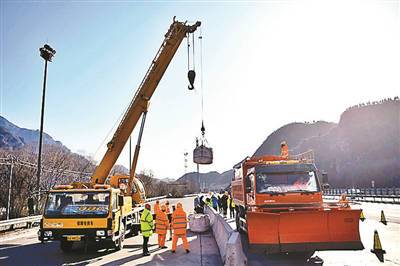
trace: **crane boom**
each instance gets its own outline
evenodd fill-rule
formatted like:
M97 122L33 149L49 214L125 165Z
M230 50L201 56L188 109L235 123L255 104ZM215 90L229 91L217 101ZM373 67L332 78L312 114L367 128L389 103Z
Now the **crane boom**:
M91 184L104 184L112 168L116 162L126 143L142 114L147 111L148 103L156 88L182 41L188 33L193 33L202 23L198 21L192 25L188 25L184 22L175 21L175 17L174 20L165 36L164 40L142 81L133 98L118 127L111 140L107 145L107 150L100 163L96 168L91 180Z

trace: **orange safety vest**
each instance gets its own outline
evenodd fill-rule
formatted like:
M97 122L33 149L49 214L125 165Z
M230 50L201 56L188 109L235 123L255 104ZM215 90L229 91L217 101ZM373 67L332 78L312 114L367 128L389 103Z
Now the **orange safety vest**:
M169 226L169 222L167 216L165 212L159 211L156 216L156 233L158 234L165 235L167 234L167 230Z
M154 214L156 214L157 216L158 212L161 212L160 205L161 204L157 203L159 204L155 203L154 208Z
M178 208L173 212L172 217L172 227L174 231L174 235L186 235L187 222L187 218L186 214L182 208Z
M339 203L341 205L343 206L341 207L349 207L349 202L347 198L347 195L343 194L340 196Z

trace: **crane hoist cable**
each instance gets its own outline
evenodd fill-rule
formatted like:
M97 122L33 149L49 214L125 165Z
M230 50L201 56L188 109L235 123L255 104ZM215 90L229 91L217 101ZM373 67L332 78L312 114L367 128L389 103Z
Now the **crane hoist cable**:
M187 35L188 54L188 79L190 84L189 84L188 88L189 90L193 90L194 88L194 83L196 75L195 68L195 58L194 35L194 31L193 33L189 33ZM190 69L190 34L191 34L192 38L192 63L193 69Z
M198 38L200 47L200 72L201 106L201 136L198 138L196 138L196 146L193 152L193 162L198 165L212 164L213 160L213 150L210 146L205 136L204 115L204 98L203 67L203 63L202 38L203 40L201 28L200 26L200 34Z
M202 28L200 27L199 29L200 33L199 38L198 36L200 47L200 79L201 97L201 112L202 128L202 132L206 132L205 131L204 124L204 96L203 77L203 51L202 38L203 40L202 33ZM204 131L203 130L204 127ZM204 133L203 134L204 137Z

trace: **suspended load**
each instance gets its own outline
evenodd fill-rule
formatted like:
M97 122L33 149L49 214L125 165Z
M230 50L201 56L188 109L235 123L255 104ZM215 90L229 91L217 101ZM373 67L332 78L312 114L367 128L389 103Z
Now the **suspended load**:
M193 152L193 159L194 163L199 164L212 164L213 160L213 152L212 148L208 147L203 144L202 144L198 146L197 145Z
M204 124L202 121L202 125L201 129L202 133L202 137L200 139L196 137L196 147L193 152L193 159L194 163L199 164L205 164L205 165L214 163L213 162L213 149L209 146L207 141L205 137L205 131Z
M206 232L210 227L210 216L207 214L191 214L188 216L189 222L189 229L193 232Z

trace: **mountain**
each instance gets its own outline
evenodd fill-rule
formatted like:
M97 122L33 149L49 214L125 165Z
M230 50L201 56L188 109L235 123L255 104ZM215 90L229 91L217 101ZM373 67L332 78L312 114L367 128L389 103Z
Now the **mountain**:
M170 178L166 177L168 178L163 178L160 180L166 183L172 183L176 181L174 178Z
M291 154L298 154L311 149L315 152L316 165L319 169L327 171L330 180L330 184L334 187L349 187L353 186L370 187L373 180L376 187L385 187L400 186L400 101L397 97L393 99L388 99L377 102L357 105L347 109L341 116L338 124L319 121L315 123L293 123L282 127L270 135L256 151L254 155L271 154L279 154L279 145L282 140L287 140Z
M252 156L259 156L267 154L280 154L280 144L283 140L290 144L290 147L295 147L301 144L301 142L306 141L310 138L323 136L329 133L333 129L338 125L330 122L320 121L311 123L307 122L302 123L296 122L288 124L282 127L270 134L267 138L256 151Z
M14 150L22 148L25 145L31 145L36 146L38 142L39 136L39 130L33 130L19 127L10 122L6 119L0 115L0 149L9 150ZM55 141L51 136L46 133L43 133L43 143L47 145L55 146L67 149L60 141Z
M215 171L210 172L206 173L199 173L199 178L197 172L193 172L185 174L176 181L179 183L186 183L193 184L196 190L200 190L200 185L209 189L210 190L218 190L226 188L230 183L233 174L233 170L229 170L222 173L219 173Z
M310 150L314 151L316 165L319 169L328 172L330 186L337 188L344 187L371 187L373 181L376 187L400 187L400 102L399 97L392 98L379 101L364 103L350 107L341 114L339 123L334 123L322 121L302 123L296 122L285 125L270 134L256 150L253 156L258 156L266 154L280 154L280 142L285 141L289 144L290 154L299 154ZM199 178L204 181L207 187L212 190L218 190L226 187L229 183L233 173L229 170L221 174L217 172L202 173ZM197 173L189 173L179 178L177 182L193 182L199 186Z

